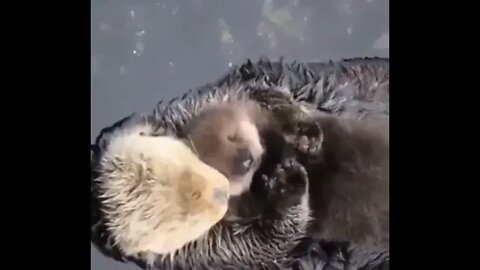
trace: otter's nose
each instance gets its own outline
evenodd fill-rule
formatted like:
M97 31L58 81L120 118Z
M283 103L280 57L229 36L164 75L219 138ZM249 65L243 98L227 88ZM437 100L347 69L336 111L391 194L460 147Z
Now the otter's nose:
M217 189L219 188L215 189L213 193L214 199L217 202L221 204L225 204L228 202L229 196L228 189Z
M249 150L247 149L242 149L238 151L236 156L234 160L233 169L233 174L236 175L243 175L249 172L252 168L254 163L254 159Z

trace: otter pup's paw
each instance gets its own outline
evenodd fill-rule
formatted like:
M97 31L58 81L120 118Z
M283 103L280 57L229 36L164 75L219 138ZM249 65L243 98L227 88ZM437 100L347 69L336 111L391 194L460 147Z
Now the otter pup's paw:
M282 206L289 206L297 204L300 202L300 198L307 192L308 186L308 176L304 167L293 158L289 158L277 166L271 177L263 176L264 181L267 181L267 185L269 188L269 195L270 201Z
M311 121L301 121L297 124L295 134L296 134L292 142L297 150L302 154L309 156L316 156L320 151L322 146L323 138L323 133L319 124L313 120Z
M307 113L302 111L302 109L294 106L278 106L274 111L279 120L282 125L282 132L283 132L287 143L291 144L299 153L308 157L315 157L320 152L323 141L323 132L319 123Z

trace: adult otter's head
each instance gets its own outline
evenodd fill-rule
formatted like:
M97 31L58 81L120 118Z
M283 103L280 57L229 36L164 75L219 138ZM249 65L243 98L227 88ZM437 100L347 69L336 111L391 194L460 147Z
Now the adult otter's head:
M100 155L95 171L98 176L94 179L102 213L106 228L116 246L127 256L134 256L151 253L162 254L172 253L189 242L198 238L207 231L225 215L227 209L229 186L228 180L218 171L204 163L180 140L164 136L153 137L148 135L150 131L148 125L135 128L126 128L110 136L108 144Z
M257 117L261 116L259 106L252 102L242 101L217 104L213 104L206 107L195 116L191 120L185 131L185 136L189 139L193 149L196 151L201 160L219 171L229 179L230 183L230 195L239 195L249 188L254 174L260 165L264 150L259 132L256 125Z

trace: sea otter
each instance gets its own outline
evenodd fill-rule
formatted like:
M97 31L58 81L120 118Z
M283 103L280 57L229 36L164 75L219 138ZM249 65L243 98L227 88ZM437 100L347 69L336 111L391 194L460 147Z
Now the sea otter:
M161 104L155 112L155 125L172 128L173 133L187 122L191 113L197 111L211 100L221 102L230 96L239 94L238 89L254 86L277 87L288 92L298 101L303 101L313 105L319 110L337 115L358 117L383 116L388 117L388 59L356 59L349 61L343 61L326 63L298 64L273 63L266 61L261 61L255 64L250 61L243 65L234 69L217 83L204 86L196 92L191 92L167 105ZM237 269L242 269L244 265L240 261L235 261L225 264L226 268ZM330 264L328 256L319 261L314 269L322 269ZM245 245L244 238L238 238L237 246L241 251ZM190 266L186 261L184 265L187 269L197 265L194 261ZM296 259L291 256L287 256L286 260L295 261ZM221 253L220 257L227 257L231 254ZM259 256L258 261L265 260L264 256ZM302 243L313 243L303 239ZM370 255L363 257L366 261ZM345 257L346 261L350 261L349 257ZM240 83L240 87L234 86ZM102 242L96 244L101 246Z

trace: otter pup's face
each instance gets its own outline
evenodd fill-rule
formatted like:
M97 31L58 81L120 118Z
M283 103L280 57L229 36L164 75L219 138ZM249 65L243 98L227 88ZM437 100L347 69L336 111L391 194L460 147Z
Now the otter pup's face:
M204 110L192 120L187 134L195 150L198 154L201 160L219 171L227 177L230 183L230 195L238 195L249 189L253 175L260 165L262 156L264 151L258 129L252 119L250 110L254 109L251 104L238 103L232 104L212 105Z

